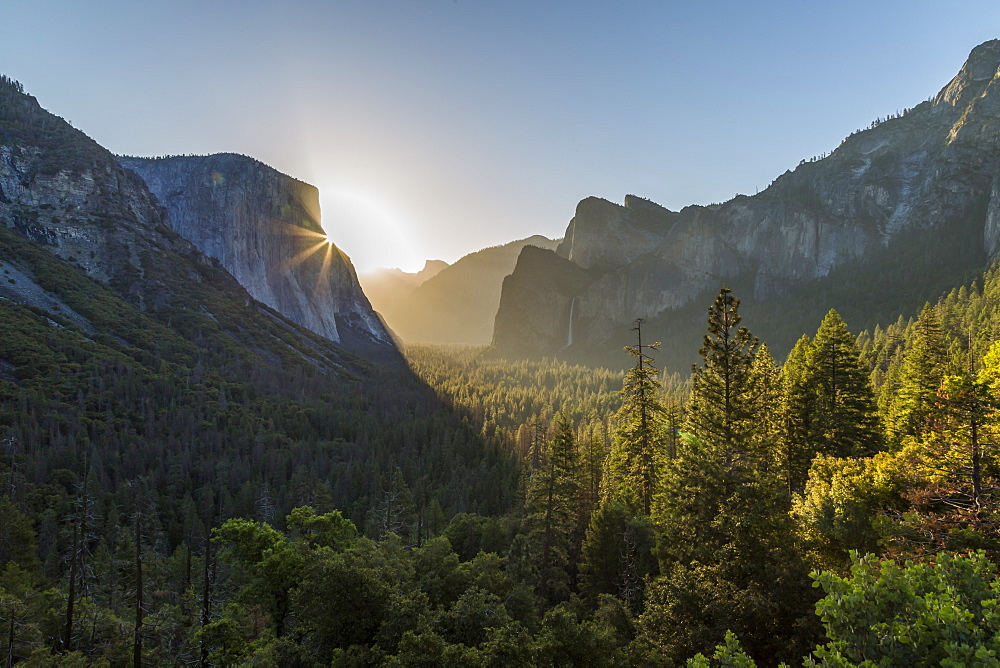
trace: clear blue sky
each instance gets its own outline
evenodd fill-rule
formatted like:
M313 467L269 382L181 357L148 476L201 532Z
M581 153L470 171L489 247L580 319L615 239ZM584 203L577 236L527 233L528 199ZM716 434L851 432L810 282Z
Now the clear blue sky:
M382 265L417 270L426 257L453 261L467 252L537 233L560 237L579 200L591 194L618 201L631 192L674 209L753 193L800 160L834 149L849 132L934 95L955 74L974 45L1000 36L1000 2L850 1L622 2L478 0L396 0L248 2L108 2L94 1L7 2L0 13L0 72L16 78L47 107L119 154L150 155L230 151L248 154L320 188L326 230L363 271Z

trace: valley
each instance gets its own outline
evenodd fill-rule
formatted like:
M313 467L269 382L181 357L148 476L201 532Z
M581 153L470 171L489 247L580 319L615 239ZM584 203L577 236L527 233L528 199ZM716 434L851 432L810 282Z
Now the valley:
M322 223L319 189L241 153L120 157L45 108L18 81L0 76L0 650L6 665L99 665L622 665L992 665L999 651L1000 474L994 444L1000 431L1000 39L975 46L959 73L933 98L850 135L831 154L799 164L756 195L673 211L641 197L581 199L562 239L532 235L421 269L359 272Z

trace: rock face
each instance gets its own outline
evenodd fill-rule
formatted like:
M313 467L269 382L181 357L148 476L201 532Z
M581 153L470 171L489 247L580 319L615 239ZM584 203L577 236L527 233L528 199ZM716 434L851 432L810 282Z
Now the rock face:
M412 288L404 287L390 299L382 298L376 305L377 310L384 316L389 326L406 343L453 343L484 344L490 342L504 279L513 270L519 254L526 247L553 249L559 243L542 236L536 235L528 238L481 250L462 257L452 265L444 267Z
M918 237L928 242L917 255L931 268L955 260L944 256L954 238L974 236L976 244L963 246L964 266L977 268L1000 255L1000 40L977 46L957 76L933 99L848 137L833 153L779 176L764 192L711 206L690 206L676 213L630 195L621 206L591 197L580 202L557 255L589 274L576 294L554 294L549 278L530 289L531 277L514 275L510 293L505 286L495 327L494 346L503 354L523 354L524 338L543 341L534 354L557 347L559 326L541 320L565 318L566 304L576 297L577 345L605 346L636 317L665 321L697 300L707 305L722 283L739 286L744 298L759 303L786 301L803 286L831 279L836 270L885 258L885 250L912 246ZM570 266L551 257L546 273ZM861 298L875 286L857 283L855 296Z
M52 252L82 268L89 276L116 289L141 308L158 308L171 302L165 259L179 257L170 279L202 281L194 264L211 264L191 243L170 231L167 214L137 175L121 167L111 153L61 119L41 109L35 98L24 94L19 84L0 78L0 222L32 240L45 244Z
M167 210L170 229L188 239L208 256L217 259L256 299L320 335L353 348L392 347L393 342L362 291L350 259L327 239L321 227L318 190L249 157L233 154L220 154L208 156L156 158L118 158L122 166L137 173Z

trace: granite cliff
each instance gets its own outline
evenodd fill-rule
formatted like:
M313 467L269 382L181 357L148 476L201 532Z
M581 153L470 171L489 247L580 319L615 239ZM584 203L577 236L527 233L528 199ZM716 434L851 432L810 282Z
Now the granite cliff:
M786 349L800 333L815 329L816 310L801 303L810 294L837 292L839 301L825 305L855 313L853 327L868 326L899 311L898 302L881 315L876 308L859 308L874 289L921 292L910 296L917 302L938 297L938 289L954 286L1000 254L1000 40L976 46L956 77L934 97L901 114L848 136L829 156L802 163L755 196L740 195L722 204L686 207L677 213L631 195L620 205L592 197L581 201L557 252L517 266L510 285L532 286L527 270L551 274L561 268L585 271L586 280L576 277L577 291L554 292L551 277L537 282L537 289L504 290L495 323L494 344L500 354L524 355L524 339L541 342L531 354L544 354L565 348L572 302L575 350L598 356L619 348L627 333L627 324L639 316L652 321L652 335L696 352L698 338L686 329L695 312L700 313L723 282L735 288L749 306L745 313L756 333ZM774 311L780 323L753 316Z
M137 173L166 209L169 228L189 240L207 256L217 259L256 299L316 333L354 349L392 347L392 340L362 290L350 259L327 239L321 227L318 190L249 157L233 154L203 156L155 158L119 157L122 166Z

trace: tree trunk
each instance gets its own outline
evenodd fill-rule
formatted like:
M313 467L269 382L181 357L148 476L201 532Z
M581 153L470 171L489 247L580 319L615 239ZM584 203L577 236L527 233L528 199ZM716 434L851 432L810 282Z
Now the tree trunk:
M143 566L141 543L140 514L137 508L135 523L135 544L136 554L135 558L136 580L136 598L133 655L133 664L134 668L140 668L142 664L142 639L143 615L143 583L142 564Z
M212 582L213 577L211 565L211 541L209 537L206 541L204 568L204 582L202 602L202 607L201 628L204 629L210 623ZM200 666L203 668L208 665L208 647L203 636L201 643L201 647Z
M79 517L73 526L73 538L68 592L65 627L65 635L62 643L64 652L69 652L72 648L72 639L74 615L78 561L79 535L80 531Z

